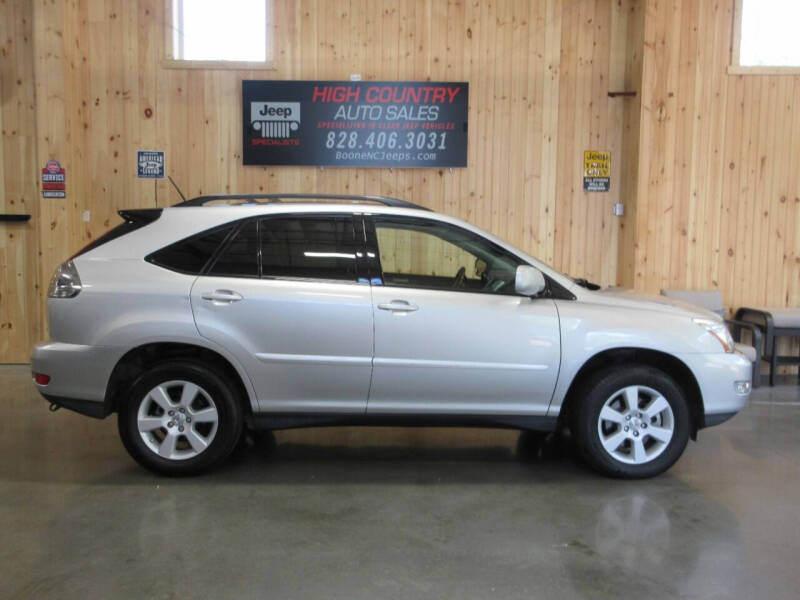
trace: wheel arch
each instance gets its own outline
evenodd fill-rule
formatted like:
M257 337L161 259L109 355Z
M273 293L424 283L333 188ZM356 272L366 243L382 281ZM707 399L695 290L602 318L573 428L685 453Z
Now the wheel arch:
M559 414L559 426L568 426L571 414L580 404L580 387L596 371L615 365L633 364L649 366L665 373L674 379L684 392L690 409L691 425L690 433L692 440L696 439L697 431L704 426L704 407L702 393L697 380L690 368L680 359L671 354L651 349L634 347L606 349L594 355L585 362L574 376L564 397Z
M235 366L232 361L217 351L207 347L194 344L178 342L149 342L131 349L118 360L111 373L106 389L105 401L107 412L116 412L122 393L130 387L140 375L157 363L172 359L186 359L198 361L215 367L231 381L237 391L246 415L252 415L255 408L255 398L249 388L246 374Z

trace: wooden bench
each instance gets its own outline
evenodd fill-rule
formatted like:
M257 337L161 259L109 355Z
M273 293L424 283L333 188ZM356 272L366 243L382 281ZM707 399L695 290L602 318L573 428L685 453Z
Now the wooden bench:
M739 321L756 324L762 330L764 338L764 354L763 359L770 364L769 383L773 387L776 370L779 365L800 365L800 356L784 355L780 357L777 353L777 340L781 337L795 337L800 336L800 308L742 307L736 313L735 318Z

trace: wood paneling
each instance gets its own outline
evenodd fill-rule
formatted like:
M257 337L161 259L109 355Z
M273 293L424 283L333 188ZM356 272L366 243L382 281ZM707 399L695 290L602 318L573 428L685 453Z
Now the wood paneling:
M646 6L638 162L636 181L635 215L623 224L628 228L620 255L630 257L634 277L622 281L644 291L656 293L662 288L721 289L726 308L745 306L800 306L800 178L797 167L800 156L800 118L795 108L800 102L800 75L727 74L731 59L734 0L707 2L700 0L648 0ZM780 352L797 354L797 341L792 345L784 343Z
M163 206L179 201L169 184L135 178L136 149L161 149L167 152L167 168L188 194L220 192L315 191L395 195L472 221L561 269L607 284L622 283L655 293L662 287L720 287L728 307L754 303L797 304L800 285L800 118L790 109L800 98L800 77L728 75L733 1L667 0L275 0L275 71L180 70L163 68L164 0L5 0L0 6L2 85L2 207L15 211L23 201L34 217L28 228L1 226L2 289L0 295L0 361L26 359L32 342L43 335L41 288L59 262L117 222L117 208ZM345 79L357 72L365 79L465 80L470 82L470 143L467 169L431 170L264 168L241 166L240 81L245 78ZM611 193L583 194L581 176L583 150L612 151ZM67 170L67 200L38 198L38 172L48 158L57 158ZM638 91L636 98L608 98L607 91ZM623 220L610 214L615 201L626 203Z
M0 9L0 126L2 133L0 148L0 213L29 213L33 218L26 224L0 223L0 362L28 362L31 345L40 339L42 322L38 272L39 210L36 184L37 176L34 84L33 23L33 11L29 2L6 2Z
M627 42L621 88L614 87L620 91L634 92L635 96L626 97L623 108L622 133L622 141L619 162L625 165L620 174L620 197L624 206L624 214L621 219L618 243L618 282L622 287L633 288L636 269L637 195L638 185L642 86L645 10L644 2L636 2L627 7L627 18L622 21L625 27L624 38Z
M165 149L168 170L188 195L213 192L310 191L396 195L467 219L507 239L556 266L607 283L615 283L618 221L611 214L611 205L619 199L621 101L607 99L608 84L624 71L625 42L611 37L624 21L630 1L586 0L511 0L498 2L450 0L381 1L275 0L275 71L187 70L162 68L165 10L164 0L37 0L34 5L36 165L56 157L67 170L68 199L37 199L41 214L33 223L42 250L37 279L46 281L57 264L116 221L115 210L124 207L165 206L179 199L168 183L136 179L134 157L137 149ZM240 81L245 78L312 79L345 79L357 72L365 79L464 80L471 82L469 168L452 170L387 170L242 167L241 160ZM611 194L582 193L581 156L586 149L612 150L615 171ZM26 356L31 339L15 340L15 356ZM23 0L7 0L2 10L7 12L29 4ZM35 168L24 167L28 188L35 189Z
M732 41L733 0L710 2L698 0L648 0L645 22L640 126L634 249L635 287L655 293L661 288L720 288L727 307L746 305L796 306L800 301L800 181L797 166L800 155L800 117L794 108L800 104L800 76L727 75Z

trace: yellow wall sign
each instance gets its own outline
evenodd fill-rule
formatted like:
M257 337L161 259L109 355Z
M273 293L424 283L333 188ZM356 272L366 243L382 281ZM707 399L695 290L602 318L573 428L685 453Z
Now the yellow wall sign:
M610 167L611 153L607 151L593 151L589 150L584 152L584 192L608 192L610 189Z

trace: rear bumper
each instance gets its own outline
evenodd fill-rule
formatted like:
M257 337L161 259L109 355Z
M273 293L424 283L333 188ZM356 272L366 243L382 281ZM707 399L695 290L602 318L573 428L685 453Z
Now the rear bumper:
M112 411L109 403L69 398L63 398L42 393L42 395L50 404L61 408L65 408L84 415L95 418L102 419L109 415Z
M113 368L124 353L123 349L101 346L91 346L53 342L46 342L35 346L31 361L33 372L49 375L51 379L47 385L34 383L41 394L52 403L91 416L103 417L108 414L105 404L106 390Z

